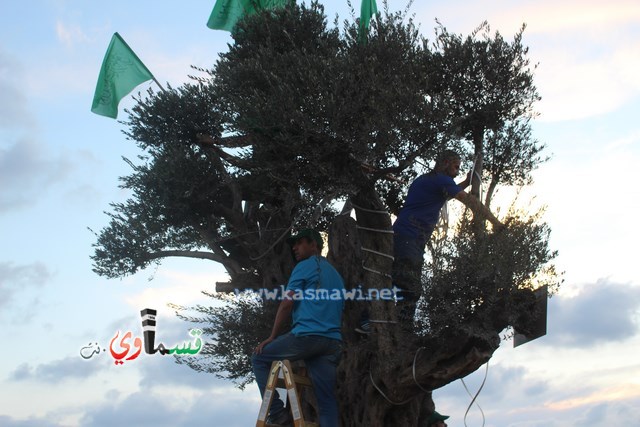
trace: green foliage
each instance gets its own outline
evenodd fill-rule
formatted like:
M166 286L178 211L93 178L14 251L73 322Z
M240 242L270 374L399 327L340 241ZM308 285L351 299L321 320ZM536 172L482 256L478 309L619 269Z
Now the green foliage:
M303 223L310 225L327 224L333 212L329 209L310 222L309 215L319 203L353 195L362 189L376 186L390 205L400 205L402 187L396 182L379 179L391 172L406 180L414 177L413 160L420 156L427 157L438 140L438 120L434 120L425 82L423 43L412 23L404 24L400 15L389 15L373 26L368 45L357 44L355 23L343 33L328 27L320 4L272 10L240 22L234 44L204 76L177 89L171 87L140 101L131 111L126 134L145 151L141 166L132 164L133 174L123 179L122 187L133 192L132 200L114 206L110 225L100 234L93 259L98 273L111 277L131 274L165 252L200 248L213 251L239 272L237 264L245 266L249 253L255 257L271 246L279 234L261 231ZM244 249L233 255L216 243L239 234L250 237L235 243ZM241 144L228 147L222 137L241 136ZM202 134L216 142L204 146L199 138ZM189 245L182 244L198 235Z
M465 38L459 35L449 33L444 26L440 25L436 32L436 49L430 57L432 68L432 81L438 94L438 101L446 105L451 114L450 121L453 130L461 136L479 143L487 129L497 131L507 122L533 114L532 104L540 98L533 83L533 75L527 55L529 49L522 45L522 37L525 26L516 34L512 43L507 43L498 31L491 37L489 24L485 22L470 35Z
M113 204L109 224L98 235L93 258L95 272L109 278L131 274L169 255L204 258L223 264L234 288L274 287L284 284L294 263L284 239L293 226L315 226L325 231L337 213L330 203L375 191L391 212L398 213L408 184L443 147L457 147L466 160L484 152L484 176L490 178L486 206L497 186L529 184L532 171L545 159L542 155L543 145L532 139L529 124L538 95L522 38L524 27L509 43L498 33L492 36L486 23L468 37L452 34L440 25L433 45L421 36L413 22L400 13L384 13L372 22L366 44L359 43L357 23L347 23L342 30L329 27L321 5L316 2L254 14L240 21L233 35L235 41L210 69L200 70L193 82L139 99L129 116L126 134L143 152L121 184L132 195L126 202ZM519 321L518 313L527 308L534 283L557 283L548 244L549 229L538 218L513 217L504 233L477 233L464 221L458 234L433 255L425 294L431 330L439 333L449 328L494 328ZM176 308L183 319L201 324L212 339L203 352L210 358L183 360L197 370L217 373L244 386L251 378L248 356L261 337L267 337L274 306L249 298L210 294L216 301L212 307Z
M252 145L243 158L250 169L257 171L267 171L274 180L289 181L293 176L308 196L317 201L328 194L337 197L356 193L364 177L361 168L363 164L400 173L410 168L411 160L426 153L435 140L435 133L426 89L422 43L413 25L406 26L399 15L388 16L378 25L374 25L368 44L363 46L357 42L357 26L351 25L342 36L337 29L328 28L321 6L315 3L309 9L305 5L266 14L260 21L246 20L240 26L235 42L210 73L215 75L212 88L225 109L226 129L231 132L252 136Z
M179 363L186 364L196 371L213 373L222 378L231 380L242 389L253 380L253 375L250 360L247 355L251 354L259 341L269 335L271 325L263 320L275 316L277 305L273 303L264 305L261 300L250 293L241 294L237 296L222 294L203 293L215 300L215 307L205 307L200 305L190 308L174 305L170 306L175 309L178 317L186 321L197 324L211 339L199 354L204 357L179 359Z
M496 232L477 235L468 217L462 218L454 238L444 241L432 250L425 280L424 301L428 315L422 319L432 335L439 335L448 329L475 328L498 332L509 325L526 323L527 315L532 315L533 290L548 285L550 294L555 293L561 281L552 262L558 253L549 250L548 244L550 229L541 219L542 212L528 216L512 211L505 221L507 228Z
M485 162L485 170L491 178L499 178L499 182L503 185L523 186L532 184L531 172L541 163L549 159L546 157L542 157L541 153L546 146L531 140L531 129L528 121L517 121L509 123L497 132L491 132L487 138L489 147L486 153Z
M144 164L137 166L130 162L135 174L122 178L121 187L132 191L132 197L124 203L112 204L115 213L110 213L110 225L99 235L94 258L95 266L94 271L108 277L117 277L133 273L153 261L152 254L166 250L187 250L207 247L207 242L201 234L212 228L223 231L224 225L220 218L219 206L223 206L230 198L229 190L219 185L221 178L204 154L182 145L162 145L153 149L153 155L139 157Z
M141 149L146 150L152 155L156 154L155 150L167 145L175 145L192 146L197 134L202 133L217 136L222 134L222 113L213 93L205 85L188 83L179 88L174 88L168 85L167 90L155 93L150 90L146 99L140 99L130 112L129 119L125 123L130 129L124 133L132 140L136 142Z

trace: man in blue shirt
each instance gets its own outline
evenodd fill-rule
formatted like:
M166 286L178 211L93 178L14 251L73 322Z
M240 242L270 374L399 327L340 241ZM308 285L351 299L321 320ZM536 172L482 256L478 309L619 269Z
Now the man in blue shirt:
M278 308L271 335L256 347L252 360L254 374L263 397L272 361L287 359L291 361L303 359L313 383L319 411L319 419L321 427L338 427L338 407L335 394L336 382L336 368L340 359L342 349L341 338L342 312L344 304L343 292L344 288L343 279L335 269L321 254L323 243L320 233L312 229L303 229L297 234L288 239L298 263L293 270L285 291L285 295ZM291 421L290 415L277 395L271 406L269 420L270 424L285 424ZM290 332L280 336L290 315L292 319L292 328Z
M491 212L475 197L465 192L464 188L470 184L470 175L458 185L453 179L460 173L461 157L454 151L446 150L437 159L433 170L427 174L420 176L410 185L405 203L394 224L394 261L392 275L395 285L402 290L398 293L399 301L398 305L400 321L410 328L413 323L416 305L422 291L421 278L425 246L432 234L438 221L440 210L448 200L454 198L462 202L481 218L488 220L497 228L504 227Z

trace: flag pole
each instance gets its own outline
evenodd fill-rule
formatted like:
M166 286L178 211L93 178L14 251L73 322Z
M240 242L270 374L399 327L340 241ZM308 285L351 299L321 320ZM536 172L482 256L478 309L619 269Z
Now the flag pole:
M166 91L158 81L155 77L154 75L152 79L164 93L165 91L166 93Z
M117 32L115 33L122 42L131 52L135 57L144 67L148 71L152 78L152 79L164 93L166 91L151 72L150 72L138 57L135 53L118 33Z
M162 92L166 91L146 66L122 38L119 33L115 32L107 49L98 78L92 104L91 111L97 114L116 119L118 112L118 106L121 100L140 84L152 80L156 83Z

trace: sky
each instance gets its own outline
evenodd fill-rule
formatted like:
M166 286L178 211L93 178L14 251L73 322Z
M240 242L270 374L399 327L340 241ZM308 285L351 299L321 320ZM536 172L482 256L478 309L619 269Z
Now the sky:
M189 325L177 319L167 304L209 304L211 300L200 293L226 277L222 268L208 261L171 260L122 280L110 280L93 274L90 257L96 232L106 225L109 203L123 201L128 195L118 187L118 178L130 172L122 157L134 158L140 153L124 135L122 123L89 112L97 77L110 36L117 30L161 83L177 86L186 81L192 65L210 68L231 41L230 34L205 27L215 1L165 2L112 0L109 4L68 0L35 0L27 2L4 2L0 20L0 341L4 343L0 367L0 426L42 426L183 425L254 426L260 400L254 383L241 392L231 383L174 363L168 356L144 356L117 366L106 350L85 361L79 351L93 343L105 350L118 330L140 336L140 309L158 309L158 338L169 345L190 341ZM552 159L535 172L535 184L524 193L536 206L547 206L545 218L552 230L551 247L559 252L555 263L565 279L560 292L549 301L548 335L515 349L507 338L490 362L484 387L465 418L471 399L460 380L433 392L438 411L450 415L449 426L483 426L499 427L639 425L640 415L640 278L637 272L640 144L640 77L640 4L635 0L524 0L452 0L445 2L419 1L410 8L425 35L432 38L436 17L451 31L467 35L484 20L509 40L525 22L524 42L536 67L535 82L543 99L535 106L541 115L533 124L534 137L545 144ZM330 23L337 12L341 19L352 19L345 1L323 1ZM486 375L484 366L464 380L472 395L476 393ZM134 101L129 96L121 104L119 119ZM406 2L391 0L390 9L404 9Z

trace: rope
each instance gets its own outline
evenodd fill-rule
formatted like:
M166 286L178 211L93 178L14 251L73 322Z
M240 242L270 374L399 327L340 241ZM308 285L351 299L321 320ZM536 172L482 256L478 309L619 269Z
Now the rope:
M395 402L389 399L383 391L378 387L373 378L372 373L370 368L369 375L372 384L381 395L390 403L394 405L399 406L404 405L414 399L416 397L411 397L405 401L401 402Z
M376 232L388 234L394 234L394 231L392 230L384 230L369 228L367 227L357 226L358 230L359 229Z
M478 176L478 179L481 180L481 176L480 178L475 170L476 166L476 165L479 155L480 154L476 154L475 158L474 156L473 164L472 168L470 172L471 176L471 180L469 183L471 186L473 182L473 175Z
M350 215L352 210L353 210L352 201L351 203L350 199L347 199L344 204L340 214L337 216Z
M417 159L413 159L415 160L413 161L419 164L425 168L425 169L429 169L429 166L424 163L421 161Z
M482 200L483 192L482 178L478 172L476 170L476 164L479 157L479 153L474 157L473 166L471 170L471 174L472 178L470 184L472 187L473 183L473 179L474 175L478 179L479 183L479 192L478 196L480 200Z
M389 278L391 278L391 275L384 273L383 273L379 271L368 268L364 266L362 266L363 269L372 273L376 274Z
M362 252L363 251L372 253L394 260L394 257L390 255L380 252L362 247L361 248Z
M291 224L285 231L264 253L259 256L255 258L253 257L249 257L251 261L256 261L261 259L267 255L293 228L293 224ZM316 205L314 213L317 212L321 212L323 208L323 199Z
M442 239L438 239L438 243L446 238L448 231L449 225L449 221L448 202L445 202L442 208L439 213L439 217L438 222L436 226L437 229L442 230L443 234Z
M419 388L423 391L429 393L431 392L431 390L427 390L422 387L417 380L416 375L416 363L418 355L419 354L421 350L425 349L425 347L420 347L416 352L416 353L414 357L412 370L413 376L414 381Z
M486 363L485 375L483 380L477 393L473 397L467 386L463 379L461 377L461 381L465 389L469 395L473 399L465 412L464 419L464 423L465 427L467 427L467 423L466 421L468 413L475 402L481 413L483 421L482 422L482 427L486 426L485 425L485 416L483 411L479 404L476 401L476 400L483 388L485 384L488 374L489 362Z
M285 231L264 253L259 256L255 258L254 257L250 257L251 261L255 261L259 260L267 255L293 228L293 223L290 227L285 230Z
M357 205L356 205L352 202L351 201L351 206L356 209L366 212L373 213L385 214L389 214L389 212L385 211L374 210L361 207Z
M215 243L219 243L235 239L249 235L253 234L264 233L272 231L288 230L285 228L274 228L272 229L267 229L247 232L239 234L234 234L227 237L222 238L214 240L213 242Z

